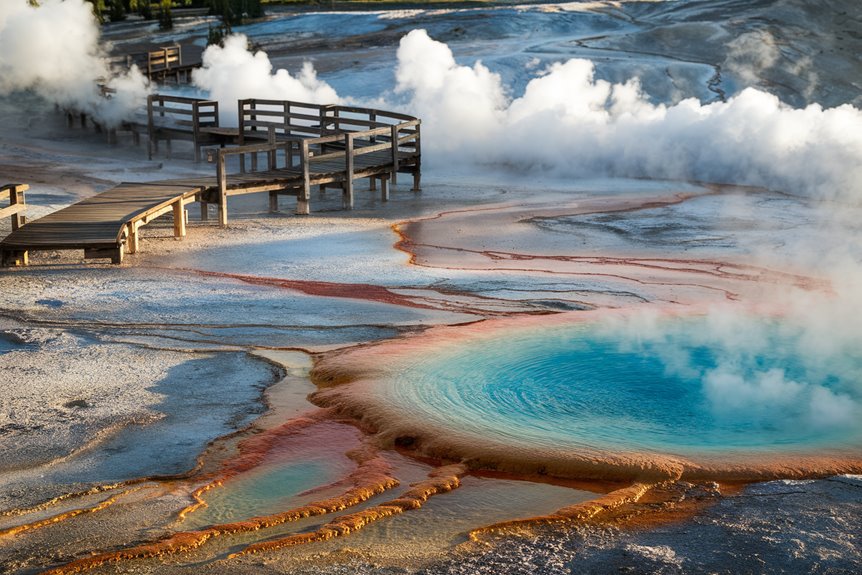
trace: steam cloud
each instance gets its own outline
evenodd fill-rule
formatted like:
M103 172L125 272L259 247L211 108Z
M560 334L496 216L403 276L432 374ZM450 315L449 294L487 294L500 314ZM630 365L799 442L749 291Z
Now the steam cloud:
M414 30L403 38L398 50L397 91L410 95L409 108L424 119L424 132L433 150L453 158L462 157L526 169L539 168L570 177L599 175L700 180L755 185L830 198L862 196L862 111L848 105L826 110L815 103L803 109L789 108L772 95L749 88L724 103L703 104L692 98L671 106L651 103L636 79L617 85L595 78L594 63L579 58L553 64L530 82L521 96L510 100L499 76L478 62L471 67L457 65L448 46L431 39L424 30Z
M733 73L748 85L757 84L761 79L763 71L775 65L780 56L777 40L766 30L758 30L742 34L728 43L728 54L723 67Z
M17 91L33 90L50 101L88 113L108 125L114 125L143 106L149 89L146 80L136 68L127 74L116 76L112 74L99 41L99 29L90 5L81 0L43 0L38 7L30 6L27 0L2 0L0 8L0 95L7 95ZM100 83L117 92L111 98L103 97L99 88Z
M605 333L619 340L624 351L645 353L661 358L668 373L701 382L704 399L715 417L723 420L743 422L761 428L782 428L815 432L837 430L858 433L862 428L862 363L858 351L862 336L855 320L861 298L852 296L817 299L807 296L803 301L798 294L787 297L787 312L770 327L769 319L730 308L715 308L707 315L705 323L670 322L655 313L641 313L627 319L608 320ZM715 364L710 368L697 358L696 349L709 349Z
M612 176L681 179L762 186L821 198L844 199L862 196L862 112L849 104L826 110L815 103L803 109L791 108L772 95L749 87L725 103L702 104L696 99L686 99L674 105L653 104L636 79L620 84L596 79L593 62L579 58L556 63L536 74L519 96L513 97L498 75L479 62L471 66L458 65L449 46L430 38L425 30L414 30L402 38L397 54L396 90L372 104L405 110L423 119L424 152L430 165L487 164L566 177ZM264 52L250 53L244 36L230 37L224 48L209 47L204 55L204 67L193 76L196 84L222 103L226 121L233 116L236 99L244 97L303 100L321 103L341 101L333 88L319 79L308 62L295 78L285 70L272 71L272 65ZM749 36L740 38L729 54L738 67L761 68L775 60L774 46L768 44L754 54L750 46L759 39Z
M220 120L223 125L236 125L236 104L238 100L248 98L284 100L318 103L336 103L340 101L336 91L327 84L317 79L316 73L310 62L306 62L298 76L294 77L287 70L279 69L273 74L273 67L266 53L262 51L251 53L248 49L248 39L243 35L237 34L227 38L223 47L213 45L207 48L203 55L203 67L193 72L193 83L209 93L209 97L220 102Z

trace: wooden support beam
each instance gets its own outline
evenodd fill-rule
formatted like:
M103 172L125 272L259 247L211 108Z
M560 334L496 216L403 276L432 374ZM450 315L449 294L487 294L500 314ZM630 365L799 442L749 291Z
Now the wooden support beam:
M199 144L200 138L199 134L200 126L199 118L200 116L200 101L194 101L192 104L192 117L193 127L192 125L193 135L194 159L195 163L201 163L201 145ZM178 78L176 83L179 83Z
M123 260L124 247L121 245L115 248L84 248L84 255L85 259L94 259L109 258L115 264L121 264Z
M226 176L225 155L224 150L218 150L217 171L217 176L219 191L219 222L221 227L226 227L228 219L227 212L227 187Z
M134 221L127 224L127 249L129 254L134 254L138 252L140 248L139 239L140 239L139 232L141 225L140 221Z
M269 212L278 212L278 195L277 191L269 191Z
M383 176L385 177L381 177L381 197L382 201L389 201L389 181L388 177Z
M421 192L420 181L421 177L421 173L418 166L417 167L413 174L413 184L412 191L417 192Z
M200 209L200 220L203 222L208 221L209 217L209 203L199 199Z
M157 96L152 94L148 96L148 159L152 160L155 152L157 152L157 137L155 131L153 105L154 100L156 100Z
M376 187L377 187L376 183L376 179L374 176L370 176L372 177L369 177L369 190L372 191L376 191Z
M293 142L288 142L285 153L285 157L286 167L290 168L294 167L294 155Z
M268 143L274 148L269 152L267 154L267 160L268 170L274 170L277 166L277 155L275 147L276 141L276 134L274 126L269 126L268 130L267 139Z
M397 184L398 163L399 163L398 153L399 145L398 141L399 135L398 125L393 125L391 128L391 156L392 162L391 181L393 185Z
M353 209L354 203L354 187L353 183L354 167L354 139L353 134L348 133L345 135L346 151L346 169L344 186L343 190L342 205L343 209Z
M29 265L29 253L25 250L3 250L2 255L0 255L0 262L4 266L25 266Z
M302 187L298 196L296 214L301 215L308 215L310 212L310 168L309 163L310 159L308 142L305 140L300 141L300 159L302 170Z
M186 226L184 204L182 197L172 204L173 212L173 219L174 237L180 239L186 237Z

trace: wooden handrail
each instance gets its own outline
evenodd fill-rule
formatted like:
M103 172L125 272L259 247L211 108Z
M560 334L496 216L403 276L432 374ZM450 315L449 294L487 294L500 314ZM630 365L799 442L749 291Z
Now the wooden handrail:
M11 217L11 228L14 232L26 223L26 218L22 215L26 210L25 192L30 188L27 184L6 184L0 187L0 201L8 199L10 205L6 207L0 208L0 218Z
M240 173L246 173L245 155L251 155L251 173L257 172L258 154L266 154L268 171L286 170L300 180L291 185L298 190L297 213L308 214L310 189L313 174L312 164L330 162L323 183L340 182L344 190L345 206L350 207L353 201L353 181L356 177L378 178L382 183L384 201L388 197L388 182L395 183L403 162L407 167L403 169L414 176L414 190L419 190L420 119L404 114L351 106L319 105L281 100L246 99L238 101L238 146L207 150L209 162L217 162L218 200L221 226L227 223L228 173L227 158L238 155ZM367 162L358 164L356 158L377 152L387 158L385 165L377 165L376 171L369 172ZM266 139L266 143L246 144L247 139ZM283 152L284 168L278 168L280 152ZM319 111L319 117L308 111ZM335 168L341 160L343 168ZM275 174L263 178L282 177ZM266 187L272 184L252 184ZM366 117L349 117L350 114Z
M147 101L147 124L149 140L148 149L149 160L157 149L157 139L160 133L169 134L167 138L169 143L171 135L189 138L193 140L195 147L195 162L200 160L200 145L205 142L201 128L219 128L219 105L217 101L186 97L157 94L149 94ZM173 121L171 125L161 121L156 122L156 118L168 118Z

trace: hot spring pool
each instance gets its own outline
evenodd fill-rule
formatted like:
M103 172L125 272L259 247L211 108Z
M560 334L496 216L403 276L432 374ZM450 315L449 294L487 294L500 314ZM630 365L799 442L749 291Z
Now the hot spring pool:
M703 317L605 323L576 323L544 329L500 330L490 337L470 337L413 354L375 383L373 393L404 415L403 419L426 422L433 428L523 449L567 451L648 452L685 456L736 453L814 452L824 448L859 451L862 440L862 354L807 353L809 333L780 321L760 318L729 322Z

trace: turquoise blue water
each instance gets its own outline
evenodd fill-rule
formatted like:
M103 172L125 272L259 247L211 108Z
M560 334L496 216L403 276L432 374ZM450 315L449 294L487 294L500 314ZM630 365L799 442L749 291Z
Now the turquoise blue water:
M684 454L721 451L792 450L823 446L843 448L862 445L862 392L862 356L836 352L837 356L813 356L805 352L807 343L805 330L766 320L744 320L719 332L706 319L675 319L655 323L608 326L584 325L508 334L492 340L469 342L406 368L385 389L391 400L420 417L456 431L520 445L565 449L592 448L617 450L630 449Z
M243 520L251 517L269 515L299 506L307 502L299 494L318 486L327 480L332 481L338 478L338 469L320 460L286 462L268 467L228 481L223 487L214 489L204 495L207 505L187 517L186 526L190 528Z

